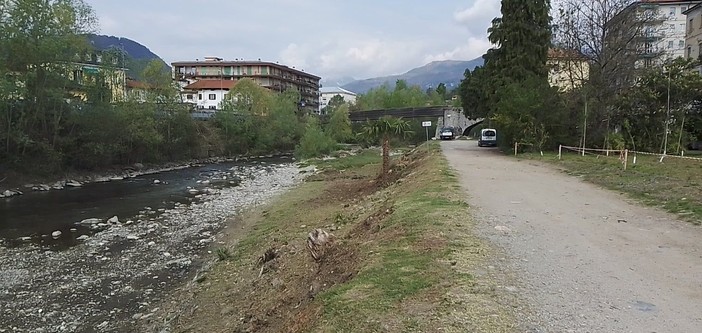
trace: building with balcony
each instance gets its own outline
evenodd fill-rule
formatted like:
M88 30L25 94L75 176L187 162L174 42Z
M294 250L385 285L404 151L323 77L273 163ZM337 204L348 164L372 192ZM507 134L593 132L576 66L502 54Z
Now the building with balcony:
M685 56L690 59L702 60L702 3L701 3L687 9L684 13L686 16L686 47ZM698 65L697 69L700 74L702 74L702 66Z
M696 5L702 1L662 0L643 0L635 2L632 6L639 8L640 12L655 13L654 15L649 15L641 36L640 36L645 45L644 50L649 54L660 54L660 60L679 58L678 57L686 57L686 43L687 19L685 13L688 9Z
M340 87L324 87L320 89L320 93L319 112L320 114L324 112L324 108L326 107L333 97L338 96L342 97L346 103L355 104L356 100L357 94L347 90Z
M241 60L227 61L217 57L205 57L204 61L184 61L172 63L173 77L183 90L184 102L190 102L208 109L214 104L218 105L224 93L230 89L239 79L248 78L260 85L274 92L282 92L292 88L298 90L301 96L300 106L312 112L317 112L319 108L319 77L300 70L276 63L259 61L247 61ZM199 103L200 93L192 93L193 100L187 100L188 92L194 92L202 90L204 103ZM209 99L213 94L215 99Z

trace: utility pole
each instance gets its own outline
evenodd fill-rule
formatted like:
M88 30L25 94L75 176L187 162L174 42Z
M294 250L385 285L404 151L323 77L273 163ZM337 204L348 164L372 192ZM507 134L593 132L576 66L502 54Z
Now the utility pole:
M668 136L669 126L670 113L671 95L670 91L671 81L671 69L669 66L668 70L668 74L667 97L667 109L665 122L664 145L663 149L663 153L659 162L662 162L667 153Z

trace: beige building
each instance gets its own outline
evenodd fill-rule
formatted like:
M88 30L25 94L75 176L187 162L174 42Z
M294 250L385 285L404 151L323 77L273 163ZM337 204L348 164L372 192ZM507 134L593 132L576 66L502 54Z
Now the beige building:
M242 78L248 78L260 85L272 91L281 92L291 88L298 90L301 95L300 106L312 112L317 112L319 107L319 82L321 78L301 70L270 62L237 60L233 61L227 61L217 57L207 57L203 60L176 62L172 63L173 77L179 84L182 89L188 87L191 91L194 84L199 81L215 80L218 82L214 86L220 87L222 81L231 81L235 82ZM213 88L216 92L210 92L205 97L210 98L210 94L214 94L215 100L221 100L221 96L217 95L223 90ZM202 86L212 86L203 81Z
M702 60L701 56L702 54L702 2L690 8L683 13L687 16L686 33L686 49L685 56L690 59ZM702 73L702 66L698 66L697 68L701 75Z
M69 89L75 97L84 101L88 99L88 91L92 89L96 86L104 86L109 88L110 92L110 102L116 102L123 101L126 97L126 91L127 71L118 55L110 52L97 51L76 57L76 61L66 64L64 69L72 83Z
M589 77L590 66L586 57L574 50L570 50L551 48L548 52L547 65L549 69L548 79L551 86L556 87L562 92L568 91L580 87Z

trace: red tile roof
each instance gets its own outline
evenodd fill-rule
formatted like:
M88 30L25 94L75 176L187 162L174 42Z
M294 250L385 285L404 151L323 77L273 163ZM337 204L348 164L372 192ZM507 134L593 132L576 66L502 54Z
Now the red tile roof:
M231 80L200 80L184 87L184 89L191 90L201 90L208 89L215 90L224 89L229 90L236 85L237 81Z
M146 83L134 80L128 79L126 83L126 86L129 88L148 89L148 85Z

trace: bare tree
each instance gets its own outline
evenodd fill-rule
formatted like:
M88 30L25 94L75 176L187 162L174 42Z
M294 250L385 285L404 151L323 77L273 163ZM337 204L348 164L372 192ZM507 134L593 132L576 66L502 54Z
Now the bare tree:
M581 90L584 97L582 139L580 144L585 145L588 124L594 125L595 137L605 137L605 146L607 142L606 138L611 126L610 121L613 111L613 101L622 90L630 87L634 84L640 69L655 64L662 54L656 47L662 36L659 32L662 21L656 7L633 0L560 0L556 5L557 10L556 25L554 29L554 44L559 48L573 51L581 54L589 60L589 69L578 66L564 66L565 74L572 83L587 82Z

